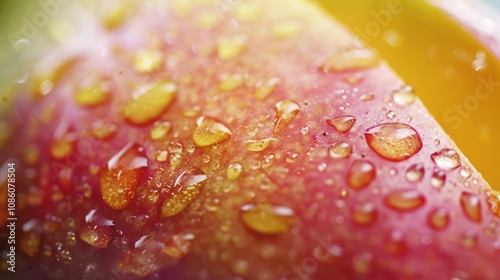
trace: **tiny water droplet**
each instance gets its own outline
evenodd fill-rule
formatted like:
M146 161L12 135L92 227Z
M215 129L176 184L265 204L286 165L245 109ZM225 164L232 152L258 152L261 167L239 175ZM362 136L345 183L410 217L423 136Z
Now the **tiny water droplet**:
M393 92L392 93L392 98L396 104L404 106L406 106L410 105L414 103L416 99L416 96L412 87L408 86L404 86L399 89Z
M245 49L247 45L247 37L243 35L238 35L240 36L228 37L222 38L218 40L217 49L218 58L225 61L233 59L239 56Z
M160 69L163 59L163 55L162 51L145 49L141 49L136 51L134 55L134 68L138 73L143 74L150 73L156 71Z
M439 146L440 144L441 143L439 139L435 139L434 142L436 146Z
M243 170L243 166L239 163L231 163L226 170L226 175L229 180L232 181L236 180L239 177Z
M148 161L143 147L135 143L130 143L112 157L101 171L100 176L100 185L102 197L105 203L111 208L116 210L120 210L126 207L133 199L137 185L145 172L145 170L148 166Z
M374 99L374 94L372 93L365 93L367 94L363 94L358 98L362 101L367 102L365 101L370 101Z
M406 172L406 179L411 182L416 182L420 181L423 177L425 173L425 169L423 164L421 163L416 163L418 164L414 164L409 167Z
M444 149L440 151L432 154L431 157L433 161L436 165L438 167L445 170L450 170L455 169L461 166L461 162L460 157L456 151L452 149Z
M90 245L97 248L107 248L111 242L114 238L114 231L113 227L109 226L88 225L80 232L79 237L84 241Z
M447 209L442 207L437 207L430 212L428 218L429 225L433 228L437 230L441 230L446 228L448 226L449 222L449 214Z
M230 138L232 134L230 130L226 126L216 119L211 117L207 117L203 116L198 119L193 134L193 139L197 147L202 147L209 146L220 143Z
M302 24L299 21L295 20L289 20L278 23L275 27L274 25L273 31L276 38L282 40L289 39L293 37L297 34L298 34L301 29Z
M177 178L173 186L164 202L162 206L162 217L170 217L176 215L182 211L194 201L201 191L208 176L200 170L196 168L189 168L180 174Z
M150 135L151 140L159 140L165 137L171 129L171 123L166 121L159 121L155 122L151 130Z
M329 154L331 158L338 159L342 159L350 157L353 151L352 147L349 143L345 142L338 142L333 144L332 144L330 148L329 149Z
M378 54L374 50L366 48L354 48L352 49L340 49L324 63L321 67L324 72L333 71L344 71L351 70L368 68L373 67L378 65L380 61Z
M124 118L133 124L138 125L142 125L153 121L159 118L162 114L172 102L177 89L177 85L169 81L163 81L140 89L132 94L132 97L123 108L122 113Z
M439 169L435 169L432 174L431 179L431 185L435 187L442 187L446 181L446 175L445 171Z
M294 220L295 214L292 209L284 206L272 206L264 204L255 205L251 204L242 206L240 214L240 218L245 226L258 233L265 234L278 234L288 232Z
M378 213L374 204L370 203L364 203L366 204L359 205L355 205L355 206L352 211L352 219L355 224L362 226L369 226L375 223Z
M273 165L273 164L275 160L275 155L273 154L269 154L264 156L262 162L262 166L263 168L267 168Z
M168 151L164 150L159 150L156 155L156 160L160 162L165 162L167 160L168 156Z
M375 167L371 162L364 160L356 160L351 166L347 178L348 184L351 188L356 189L361 189L366 187L372 182L376 175L376 171Z
M425 204L425 198L423 194L419 190L415 189L398 189L400 190L395 190L386 195L385 200L386 205L395 210L401 211L403 212L412 211L421 207Z
M477 235L470 231L468 231L464 233L462 237L462 246L467 249L471 249L475 247L477 242Z
M256 85L254 93L254 95L257 99L262 100L266 99L275 89L279 84L281 81L281 79L277 77L273 77L265 81L259 81Z
M340 116L332 119L326 120L327 123L335 128L338 132L345 133L349 131L352 128L356 121L356 117L350 115L346 115L344 116Z
M90 135L91 133L92 137L98 140L106 140L110 139L115 135L117 130L117 126L113 123L109 121L97 121L92 124L90 131Z
M387 123L372 127L366 130L365 135L365 139L372 150L385 159L393 161L402 161L411 157L420 151L422 147L422 142L420 136L414 128L406 124L400 123Z
M249 140L245 142L245 149L250 152L258 152L266 150L271 144L274 140L274 138L265 138L267 139L255 140Z
M218 86L219 91L226 92L235 90L239 88L243 85L244 80L244 76L241 74L226 74L221 77L221 80Z
M477 222L481 222L482 218L481 211L481 206L480 199L477 195L467 192L462 192L460 199L460 203L463 211L467 218L468 218L472 221Z
M276 103L275 108L276 115L276 119L274 125L273 133L277 134L283 130L296 116L300 110L300 106L298 103L288 100L284 100Z
M396 113L394 111L390 110L389 110L386 115L389 119L394 119L396 117Z

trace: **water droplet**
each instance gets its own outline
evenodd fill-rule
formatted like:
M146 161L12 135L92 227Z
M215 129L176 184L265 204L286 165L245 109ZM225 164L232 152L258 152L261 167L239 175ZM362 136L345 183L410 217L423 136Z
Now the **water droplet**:
M374 99L374 94L372 93L365 93L367 94L362 94L359 99L362 101L367 102L365 101L370 101Z
M278 234L288 232L293 223L295 214L293 210L284 206L271 206L263 204L255 205L250 204L241 207L240 218L245 226L258 233L265 234Z
M95 82L90 85L83 86L77 90L75 96L74 95L75 100L79 105L84 106L95 106L100 105L107 101L109 94L109 84L102 82Z
M100 185L102 197L105 203L111 208L116 210L120 210L126 207L133 199L137 185L145 172L145 170L148 166L148 160L144 151L144 148L138 144L130 143L113 156L102 170L100 174Z
M353 49L342 49L338 51L332 56L322 65L322 69L324 72L333 71L344 71L351 70L368 68L376 66L379 64L380 59L378 55L374 50L366 48L355 48Z
M196 168L189 168L180 174L176 180L173 187L170 191L162 206L162 217L170 217L176 215L182 211L194 201L201 191L208 176L200 170Z
M445 170L450 170L455 169L461 166L461 162L460 157L456 151L452 149L444 149L440 151L432 154L431 157L434 162L436 165L438 167Z
M229 180L232 181L236 180L239 177L243 170L243 166L239 163L231 163L226 170L226 175Z
M242 86L244 81L244 76L240 74L226 74L221 77L221 80L218 86L219 91L225 92L230 91L236 90Z
M377 153L377 154L385 159L393 161L402 161L411 157L420 151L422 147L422 143L419 135L415 129L407 124L399 123L387 123L372 127L366 130L365 135L366 140L371 149Z
M193 134L193 139L197 147L202 147L209 146L220 143L230 138L232 134L230 130L223 124L216 119L211 117L201 116L203 117L198 118Z
M165 162L167 160L168 156L168 151L164 150L159 150L156 155L156 160L160 162Z
M425 173L425 169L423 164L421 163L416 163L418 164L414 164L409 167L406 172L406 179L411 182L416 182L420 181L423 177Z
M373 256L369 253L362 253L364 254L356 255L353 259L353 267L357 274L366 274L370 272L372 264L373 258Z
M20 246L21 250L29 256L33 258L37 255L40 249L41 241L41 235L35 230L37 229L33 229L28 232L23 234L20 238Z
M365 203L367 204L357 205L355 206L352 211L352 219L355 224L362 226L368 226L372 225L376 221L378 213L376 209L374 204L370 203Z
M160 69L163 59L163 55L161 51L156 50L140 49L134 55L134 68L139 74L144 74L156 71Z
M486 193L488 196L486 200L486 202L491 212L498 217L500 217L500 192L498 191L492 190L488 190Z
M433 228L437 230L441 230L446 228L448 226L449 222L449 214L447 209L442 207L437 207L430 212L428 218L429 225Z
M97 121L92 124L90 131L90 135L91 133L92 137L98 140L106 140L110 139L115 135L117 130L117 126L113 123L109 121Z
M345 142L339 142L331 145L329 149L329 154L331 158L338 159L342 159L347 158L352 155L353 150L352 146L349 143Z
M478 196L474 194L466 192L462 192L460 199L461 206L464 213L471 221L477 222L481 222L482 218L481 211L481 205L480 200Z
M441 143L439 139L435 139L434 142L436 146L439 146L440 144Z
M79 235L81 239L90 245L97 248L107 248L111 242L114 238L114 231L113 227L109 226L86 225Z
M356 160L350 167L347 179L349 186L354 189L361 189L366 187L372 182L376 175L376 171L375 167L371 162L364 160Z
M410 105L414 103L416 99L416 96L412 87L408 86L404 86L399 89L393 92L392 93L392 98L396 104L404 106L406 106Z
M407 251L407 247L406 242L405 242L403 233L400 231L394 231L394 233L393 231L387 240L386 239L385 247L385 251L390 254L399 255L404 253Z
M273 30L274 32L275 37L282 40L291 38L298 34L301 28L301 23L295 20L286 20L288 21L281 22L275 26Z
M462 246L467 249L471 249L475 247L477 242L477 236L472 231L468 231L464 233L462 237Z
M181 154L183 151L183 145L181 143L175 142L170 142L168 146L168 152L172 153L176 153Z
M468 178L470 177L472 173L471 168L465 165L463 165L460 170L460 175L464 178Z
M389 119L394 119L396 117L396 113L394 111L390 110L389 110L386 115Z
M167 243L165 247L163 247L161 252L167 255L176 259L180 259L184 256L190 251L192 246L192 242L195 238L195 235L191 233L180 233L173 236L171 242Z
M59 254L60 254L61 259L65 261L71 261L72 259L71 253L69 251L65 250L61 250Z
M243 35L238 36L222 38L218 41L217 50L218 57L222 60L226 61L238 57L245 49L247 45L247 37Z
M266 150L274 140L274 138L265 138L267 139L255 140L250 140L246 141L245 145L245 149L248 151L253 152L258 152Z
M435 169L432 174L431 179L431 185L435 187L442 187L446 181L446 174L443 170L437 169Z
M171 123L167 121L159 121L155 122L151 130L150 135L151 140L159 140L165 137L171 129Z
M345 115L347 116L340 116L326 121L329 125L333 126L338 132L345 133L349 131L352 128L356 121L356 117L349 115Z
M168 81L163 81L140 89L132 94L132 97L123 108L122 113L123 117L133 124L140 125L151 122L159 118L166 109L172 102L177 89L176 84Z
M406 212L407 211L412 211L423 206L426 200L423 194L419 190L415 189L400 189L390 192L385 198L385 203L391 208L395 210Z
M264 81L259 81L256 85L254 93L254 95L257 99L262 100L266 99L275 89L279 84L281 81L281 79L277 77L273 77L268 80Z
M262 166L263 168L267 168L273 165L273 164L275 160L275 155L273 154L269 154L264 156L262 162Z
M283 130L296 116L300 110L300 105L295 102L288 100L284 100L276 103L275 108L276 115L276 119L274 125L273 133L277 134Z

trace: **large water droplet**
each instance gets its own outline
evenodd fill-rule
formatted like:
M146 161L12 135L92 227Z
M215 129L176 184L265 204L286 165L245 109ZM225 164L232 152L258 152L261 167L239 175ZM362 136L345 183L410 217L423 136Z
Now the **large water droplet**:
M440 207L433 209L429 214L428 219L429 225L433 228L437 230L441 230L446 228L448 226L449 222L449 214L447 209L442 207Z
M278 234L288 232L290 227L293 223L295 215L293 210L284 206L273 206L261 204L257 205L250 204L244 206L241 208L240 217L245 226L254 231L263 234Z
M323 71L342 71L360 69L378 66L380 59L377 53L373 50L366 48L354 48L352 49L342 49L338 51L325 62L322 66Z
M423 206L426 200L423 194L419 190L415 189L400 189L390 192L385 198L385 203L392 209L405 212L414 210Z
M220 143L230 138L232 134L230 130L223 124L215 118L203 116L198 119L193 134L193 139L197 147L209 146Z
M352 213L352 221L361 226L367 226L372 225L376 221L378 212L377 211L375 205L371 203L367 203L362 205L357 205L353 208Z
M402 161L411 157L420 151L422 147L422 142L419 135L415 129L407 124L399 123L387 123L372 127L366 130L365 137L368 144L372 150L385 159L393 161Z
M425 169L423 164L421 163L419 163L417 164L412 165L407 169L406 174L406 179L411 182L416 182L420 181L423 177L425 173Z
M331 145L329 149L329 154L331 158L337 159L341 159L350 157L353 151L352 147L349 143L345 142L339 142Z
M326 121L329 125L333 126L338 132L345 133L349 131L352 128L356 121L356 117L349 115L345 115L347 116L340 116Z
M276 115L276 119L274 125L273 133L278 133L282 131L296 116L300 110L300 105L295 102L288 100L284 100L276 103L275 107Z
M162 216L167 217L174 216L182 211L194 201L201 191L208 176L200 170L196 168L189 168L180 174L176 180L173 187L170 191L162 206Z
M445 170L450 170L455 169L461 166L461 162L460 157L456 151L452 149L444 149L440 151L432 154L431 157L434 162L436 165L438 167Z
M226 170L226 175L229 180L232 181L236 180L239 177L243 170L243 166L239 163L231 163Z
M403 86L403 87L397 90L392 93L392 98L396 104L406 106L410 105L414 103L416 99L416 96L414 92L412 87L408 86Z
M137 185L148 166L148 161L143 147L135 143L130 143L112 157L101 171L100 176L100 185L102 197L106 204L113 209L118 210L125 208L133 199Z
M275 89L281 81L281 79L277 77L273 77L266 81L259 81L256 85L254 93L254 95L257 99L262 100L266 99Z
M237 57L243 52L247 45L247 37L243 35L238 36L222 38L218 41L217 47L217 51L218 57L222 60L230 60Z
M375 167L371 162L364 160L356 160L351 166L348 173L347 180L350 187L354 189L361 189L367 187L372 181L376 175L376 171Z
M432 174L431 179L430 181L432 186L437 187L442 187L446 181L446 174L443 170L437 169L435 169Z
M482 218L481 211L480 199L477 195L467 192L462 192L460 199L460 203L465 215L471 220L475 222L481 222Z
M265 138L267 139L255 140L249 140L245 142L245 148L247 151L254 152L258 152L266 150L274 140L274 138Z
M161 115L172 102L177 90L177 85L168 81L163 81L140 89L132 94L132 97L124 107L122 111L123 117L132 123L138 125L149 123L159 118Z

